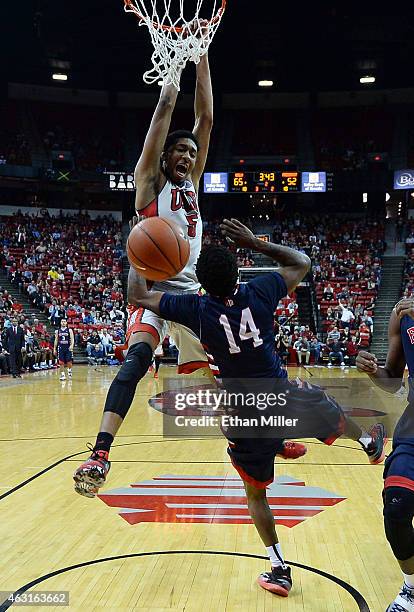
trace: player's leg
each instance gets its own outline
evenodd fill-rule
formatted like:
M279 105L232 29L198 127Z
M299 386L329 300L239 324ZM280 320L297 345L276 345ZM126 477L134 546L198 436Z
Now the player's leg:
M383 509L385 533L394 555L400 566L403 576L403 584L397 596L387 609L388 612L414 612L414 531L412 522L414 515L414 447L409 445L398 445L387 459L385 464L384 475L385 480L383 495L384 508Z
M318 438L326 444L331 445L336 439L342 435L359 443L368 457L371 464L381 463L384 459L387 440L384 426L380 423L375 424L369 431L365 431L354 421L344 413L340 405L320 388L307 382L298 380L289 382L287 388L285 412L289 418L298 418L297 432L293 430L293 437L301 438L312 437ZM280 435L289 436L285 433Z
M160 317L149 311L139 309L132 312L128 323L127 342L127 350L124 361L116 376L112 382L107 395L98 435L90 457L87 461L81 464L74 474L75 489L79 494L89 497L94 497L105 481L110 467L109 454L112 443L133 401L138 382L144 377L152 361L154 350L165 333L166 323Z
M271 564L271 568L270 572L263 572L258 578L258 584L263 588L275 594L286 597L292 588L291 569L285 564L281 548L275 528L275 520L269 506L266 494L266 488L259 488L244 481L244 485L246 492L249 512L258 533L266 549Z
M158 374L161 362L161 355L155 355L154 359L155 367L154 378L158 378L159 375Z
M57 350L58 355L59 375L59 380L63 381L66 380L66 377L64 369L65 363L65 356L62 347L58 347L58 352Z
M71 379L72 377L72 373L73 357L71 352L69 350L68 352L67 359L66 363L67 373L68 378Z
M283 449L283 440L240 438L235 439L229 439L228 453L231 458L232 463L242 479L246 493L249 513L264 545L271 564L271 571L260 574L258 578L258 584L263 588L271 592L285 597L289 594L292 584L290 569L284 562L283 556L275 528L275 521L266 496L266 488L274 479L274 461L276 454ZM227 430L226 435L231 434L230 430Z
M169 323L168 331L179 351L178 360L178 366L177 370L179 374L190 374L197 370L203 369L207 369L210 376L209 362L205 352L197 336L188 328L182 325L174 323ZM200 376L206 373L200 372Z

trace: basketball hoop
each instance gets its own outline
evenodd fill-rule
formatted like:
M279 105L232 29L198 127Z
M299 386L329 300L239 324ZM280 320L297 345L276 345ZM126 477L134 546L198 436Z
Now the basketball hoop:
M143 76L144 82L148 84L161 81L165 84L172 84L179 90L180 76L188 61L192 61L197 64L208 49L224 14L227 0L193 0L195 7L194 15L191 20L187 20L184 15L185 8L189 11L189 0L187 0L187 7L184 7L184 0L124 0L124 8L126 12L132 12L138 17L140 26L144 25L148 27L154 49L151 58L153 66L151 70L145 72ZM205 15L210 14L209 20ZM204 15L199 15L202 10Z

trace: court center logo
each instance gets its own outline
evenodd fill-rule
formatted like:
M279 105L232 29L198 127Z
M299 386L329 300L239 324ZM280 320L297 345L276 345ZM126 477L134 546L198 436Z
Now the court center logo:
M236 476L163 475L149 480L133 484L129 487L114 489L101 493L98 497L109 506L120 508L119 515L131 525L150 522L169 523L252 524L248 511L245 493L241 479ZM268 502L273 513L276 524L292 527L343 501L345 497L319 487L306 486L304 482L288 476L279 476L267 489Z

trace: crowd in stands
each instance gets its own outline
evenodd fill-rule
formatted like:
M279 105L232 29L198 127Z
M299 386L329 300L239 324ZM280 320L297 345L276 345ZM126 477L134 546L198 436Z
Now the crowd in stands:
M20 213L10 217L0 217L0 252L1 268L19 292L24 293L34 305L45 313L55 330L64 317L74 331L76 345L85 349L90 363L103 363L114 359L114 345L124 342L126 314L122 293L121 268L122 248L120 224L108 216L92 220L87 216L50 218L48 214L26 215ZM381 272L381 255L384 249L384 226L375 219L344 219L312 215L307 217L298 214L278 220L269 231L275 242L303 250L312 258L312 271L322 328L314 333L300 322L296 295L292 294L281 301L275 313L276 345L286 362L292 363L353 365L358 349L370 347L374 308ZM9 325L12 315L17 315L27 337L25 351L29 355L35 352L25 366L34 369L53 365L53 330L48 332L36 319L29 320L18 303L12 300L6 290L0 293L0 331ZM218 222L204 222L204 244L225 244ZM253 253L239 248L237 254L239 266L254 265ZM414 248L407 267L408 290L414 287Z
M74 329L76 345L86 347L88 339L93 331L109 330L114 342L124 342L124 322L126 317L122 291L121 268L122 249L120 224L110 217L104 217L92 220L86 215L52 218L47 215L32 216L19 213L11 217L0 217L0 250L1 268L18 291L25 293L34 306L45 312L52 326L58 327L62 318L66 318L70 326Z
M32 371L56 367L56 360L53 354L53 338L46 326L34 315L29 315L23 311L23 306L18 302L12 298L8 291L0 286L0 374L11 374L10 352L8 347L6 330L14 325L22 327L24 331L24 346L22 349L22 366L25 371Z
M357 219L353 220L312 215L305 217L297 215L278 221L272 228L273 241L305 251L312 259L312 272L321 323L321 329L315 337L294 318L286 325L288 319L287 303L279 305L275 318L279 326L277 342L283 342L291 363L307 362L332 364L337 361L340 365L353 365L358 350L369 348L373 329L373 318L376 298L381 276L381 256L385 248L383 224L374 219ZM292 310L295 296L290 296ZM337 332L333 343L333 329Z

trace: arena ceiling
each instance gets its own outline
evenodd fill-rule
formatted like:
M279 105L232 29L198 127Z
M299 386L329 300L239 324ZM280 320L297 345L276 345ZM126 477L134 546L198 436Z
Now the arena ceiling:
M247 92L258 91L257 81L261 78L269 78L275 81L274 91L310 91L360 89L359 76L372 72L376 77L375 88L396 88L414 86L414 8L393 10L397 4L383 10L376 5L371 11L362 1L356 6L325 7L327 3L311 4L279 3L272 0L228 0L228 9L212 46L210 54L216 92ZM7 26L1 38L3 65L2 81L51 84L52 62L69 62L69 82L62 87L118 90L152 91L142 80L142 72L150 66L151 46L147 30L137 27L136 19L123 11L122 0L73 0L66 2L53 0L28 0L24 2L8 3L2 23ZM191 71L186 72L182 89L188 90L192 82Z

